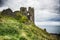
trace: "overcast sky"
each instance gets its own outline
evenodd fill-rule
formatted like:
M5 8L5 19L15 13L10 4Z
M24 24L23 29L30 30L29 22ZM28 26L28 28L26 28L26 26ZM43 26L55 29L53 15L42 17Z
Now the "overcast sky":
M36 22L39 22L39 26L42 22L42 25L59 25L60 27L60 0L0 0L0 10L7 9L5 8L10 8L15 11L15 10L19 10L21 6L22 7L34 7L35 11L35 21L38 26L38 23ZM51 22L48 22L49 21Z
M50 21L51 19L54 21L54 19L55 19L55 21L57 21L60 20L59 17L60 17L60 11L59 11L60 5L59 5L59 0L0 0L0 6L2 6L2 7L0 7L0 10L2 10L8 8L8 7L11 8L12 10L19 10L21 6L21 7L24 6L24 7L34 7L35 8L35 13L36 15L35 15L37 17L36 19L39 19L35 21L47 21L49 19ZM54 18L57 17L57 20ZM38 16L40 16L39 18ZM38 15L38 16L37 16Z

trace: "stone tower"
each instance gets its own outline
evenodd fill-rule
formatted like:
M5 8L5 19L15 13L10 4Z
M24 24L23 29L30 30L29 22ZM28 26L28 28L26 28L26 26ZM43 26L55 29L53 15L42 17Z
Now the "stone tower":
M27 16L27 11L26 7L22 7L21 6L20 11L23 15Z
M30 16L30 20L34 22L34 8L29 7L28 10L28 12Z
M21 6L20 11L23 15L27 16L28 19L34 22L34 8L29 7L28 9L28 11L26 7L22 7Z

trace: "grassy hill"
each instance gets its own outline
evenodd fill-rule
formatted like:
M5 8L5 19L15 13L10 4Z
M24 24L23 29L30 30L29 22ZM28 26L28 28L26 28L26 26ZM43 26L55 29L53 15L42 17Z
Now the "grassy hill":
M21 14L17 15L19 14L17 12L16 17L14 17L6 15L2 14L4 15L0 15L0 40L56 40L53 36L49 34L45 31L41 29L36 26L35 26L33 22L29 20L28 19L27 17Z

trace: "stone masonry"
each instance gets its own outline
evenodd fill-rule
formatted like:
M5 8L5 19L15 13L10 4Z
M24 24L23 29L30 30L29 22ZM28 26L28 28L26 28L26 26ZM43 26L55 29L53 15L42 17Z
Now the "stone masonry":
M20 12L24 15L28 17L28 19L34 22L34 8L30 7L26 8L27 7L21 7L20 10ZM27 9L28 9L28 10L27 11Z

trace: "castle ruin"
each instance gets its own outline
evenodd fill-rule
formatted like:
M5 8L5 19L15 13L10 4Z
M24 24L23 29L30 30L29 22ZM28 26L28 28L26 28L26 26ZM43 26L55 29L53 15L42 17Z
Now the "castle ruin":
M20 10L20 12L24 15L28 17L28 19L34 22L34 8L30 7L26 8L27 7L21 7ZM27 9L28 9L28 10L27 11Z
M5 15L12 16L12 14L14 18L16 14L14 14L18 12L21 13L23 15L27 16L27 18L33 22L34 22L34 8L30 7L26 8L27 7L20 7L20 11L16 11L14 12L9 8L5 10L2 11L1 15Z

